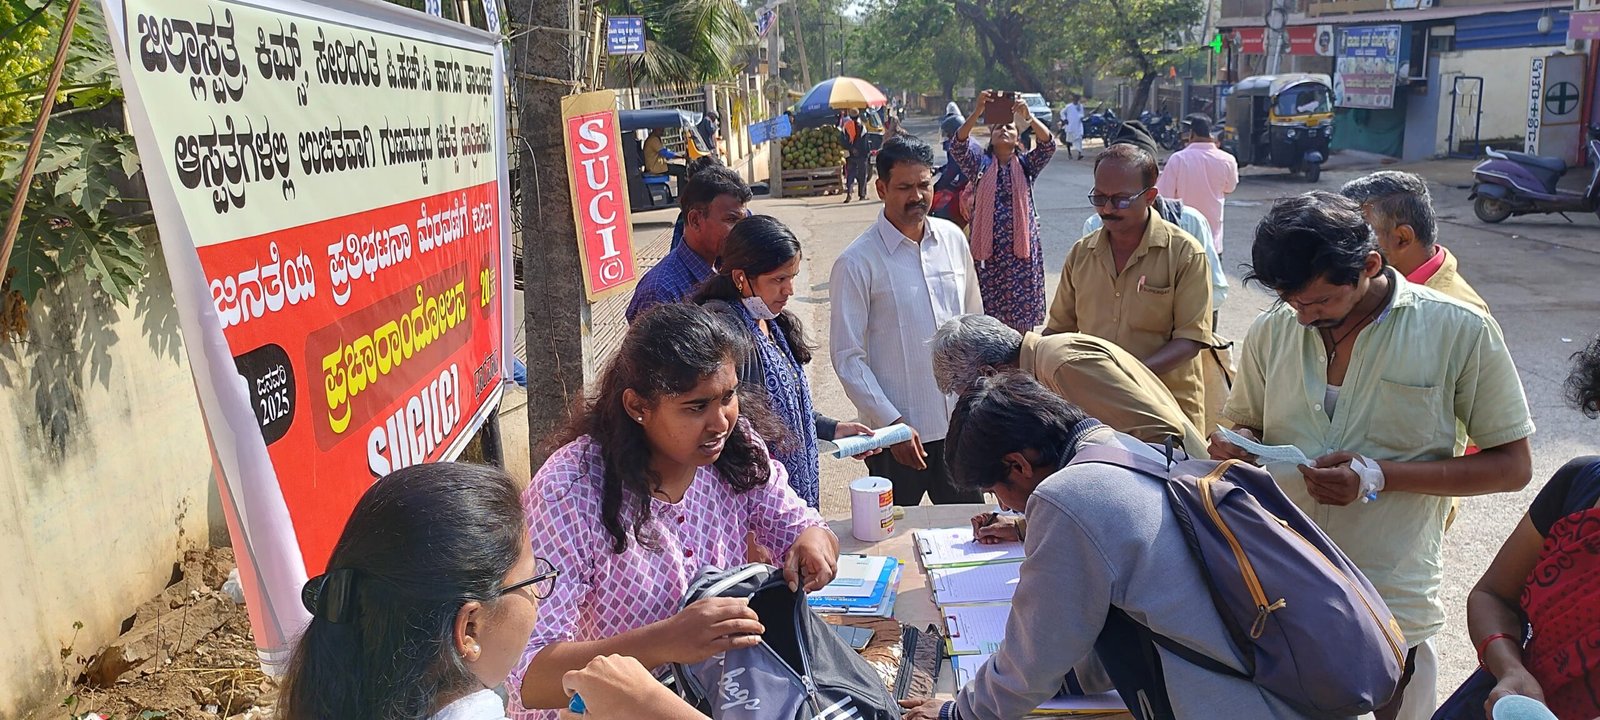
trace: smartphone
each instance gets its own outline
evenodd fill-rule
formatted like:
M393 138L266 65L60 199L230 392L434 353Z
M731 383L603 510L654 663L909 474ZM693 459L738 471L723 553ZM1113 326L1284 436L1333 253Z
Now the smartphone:
M871 629L840 625L832 625L834 631L853 649L859 652L865 649L873 639L874 633Z
M1015 122L1014 106L1018 98L1017 93L1010 91L995 92L985 109L983 119L984 125L995 125Z

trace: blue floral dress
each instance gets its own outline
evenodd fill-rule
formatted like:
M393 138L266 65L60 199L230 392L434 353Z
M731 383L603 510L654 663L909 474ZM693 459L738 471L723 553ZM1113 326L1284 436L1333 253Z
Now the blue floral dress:
M1047 142L1041 142L1020 158L1030 192L1028 202L1031 252L1027 258L1017 257L1012 245L1015 233L1010 167L1003 165L994 170L997 174L995 223L991 256L976 266L985 312L1020 332L1030 331L1043 322L1046 312L1043 258L1037 212L1032 210L1031 187L1058 147L1053 138ZM967 143L951 143L951 155L963 173L977 184L982 173L990 171L994 157L984 152L976 142L969 139Z
M789 430L790 438L770 443L774 457L785 466L791 488L811 507L818 508L820 499L820 468L817 438L822 435L832 438L836 421L816 413L804 368L795 358L788 339L776 322L769 322L770 337L762 330L758 321L740 304L713 302L706 307L730 322L736 316L743 325L753 349L751 356L740 362L739 375L742 384L762 386L766 392L767 405Z

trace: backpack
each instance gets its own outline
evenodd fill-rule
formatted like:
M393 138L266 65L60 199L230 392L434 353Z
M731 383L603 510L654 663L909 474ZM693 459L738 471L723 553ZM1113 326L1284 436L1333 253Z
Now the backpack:
M1212 601L1246 669L1243 673L1151 630L1114 606L1095 649L1124 702L1142 720L1174 718L1162 676L1156 645L1202 668L1255 683L1311 718L1340 718L1364 714L1390 701L1403 673L1407 644L1390 611L1366 578L1331 540L1294 505L1265 470L1238 461L1180 460L1165 463L1112 447L1092 447L1081 450L1070 464L1098 463L1118 466L1166 484L1168 502L1208 586Z
M707 569L686 589L681 608L706 597L748 597L765 630L761 643L753 647L731 650L694 665L673 664L674 683L686 701L715 720L899 720L901 711L876 671L806 604L805 593L790 591L779 568L757 562L726 570Z

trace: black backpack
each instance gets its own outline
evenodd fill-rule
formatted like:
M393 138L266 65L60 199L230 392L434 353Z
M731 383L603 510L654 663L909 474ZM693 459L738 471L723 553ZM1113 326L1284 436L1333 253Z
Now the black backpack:
M729 651L694 665L673 664L674 683L685 700L713 719L726 720L899 720L901 712L876 671L807 606L804 592L790 592L779 567L756 563L725 570L708 569L688 588L682 601L683 607L701 599L716 597L748 597L766 631L760 645Z

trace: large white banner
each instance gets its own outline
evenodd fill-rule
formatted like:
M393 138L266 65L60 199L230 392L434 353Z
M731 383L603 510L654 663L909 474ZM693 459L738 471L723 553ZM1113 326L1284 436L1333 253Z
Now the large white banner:
M498 402L508 366L510 283L504 64L495 35L383 2L359 0L102 0L177 300L183 335L222 473L221 491L264 665L277 666L308 617L299 600L305 578L321 572L354 502L374 479L404 466L455 457Z

